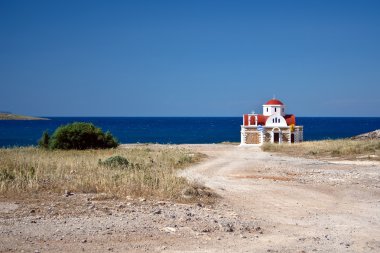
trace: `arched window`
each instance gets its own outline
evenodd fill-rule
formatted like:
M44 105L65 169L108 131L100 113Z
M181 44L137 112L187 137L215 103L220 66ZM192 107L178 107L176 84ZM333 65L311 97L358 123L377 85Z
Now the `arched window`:
M273 117L272 122L273 123L275 123L275 119Z
M269 109L267 106L267 109L266 107L268 113Z
M277 107L276 109L275 107L275 113L276 111Z

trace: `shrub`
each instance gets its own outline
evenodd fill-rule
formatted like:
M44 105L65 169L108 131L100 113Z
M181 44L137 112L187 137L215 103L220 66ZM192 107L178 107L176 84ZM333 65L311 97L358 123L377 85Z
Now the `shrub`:
M104 166L111 168L118 168L116 167L123 168L127 168L129 164L129 162L126 158L116 155L118 156L114 156L110 157L103 161L99 160L99 165Z
M0 170L0 182L5 181L11 181L15 179L15 177L14 173L10 170L6 169L8 168L3 168L1 169Z
M38 146L42 148L48 148L49 146L50 137L47 131L44 131L41 138L38 142Z
M86 149L96 149L113 148L118 146L118 141L108 132L104 133L100 128L96 127L91 123L77 122L58 127L53 134L49 143L49 147L53 149L66 149L64 150L73 149L81 150Z

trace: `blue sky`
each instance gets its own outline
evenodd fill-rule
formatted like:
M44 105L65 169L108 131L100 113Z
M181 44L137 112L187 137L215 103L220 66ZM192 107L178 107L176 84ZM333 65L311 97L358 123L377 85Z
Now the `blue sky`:
M288 111L299 116L380 116L380 1L326 1L209 1L205 0L147 1L34 1L0 0L0 110L22 114L46 116L239 116L252 110L261 111L261 105L274 95L286 104Z

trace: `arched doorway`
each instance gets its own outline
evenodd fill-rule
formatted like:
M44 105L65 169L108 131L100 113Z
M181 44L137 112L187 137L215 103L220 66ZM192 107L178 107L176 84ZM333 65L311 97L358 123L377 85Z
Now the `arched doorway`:
M272 133L272 143L281 143L282 141L281 130L278 128L273 128Z

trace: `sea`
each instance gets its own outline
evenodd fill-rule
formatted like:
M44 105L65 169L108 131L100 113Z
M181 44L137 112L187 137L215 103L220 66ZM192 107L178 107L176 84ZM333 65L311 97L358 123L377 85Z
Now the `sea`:
M109 131L118 139L120 143L149 143L172 144L184 144L234 142L240 142L240 127L242 123L242 117L49 117L50 120L38 120L34 121L24 120L0 120L0 147L28 146L35 145L45 130L51 133L59 126L74 122L90 122L101 128L105 131ZM297 117L297 125L304 125L304 141L313 140L334 139L351 137L359 134L372 131L380 128L380 117Z

